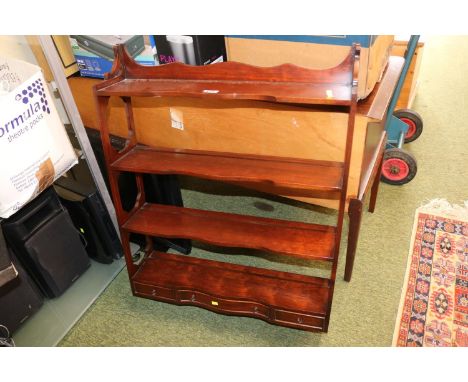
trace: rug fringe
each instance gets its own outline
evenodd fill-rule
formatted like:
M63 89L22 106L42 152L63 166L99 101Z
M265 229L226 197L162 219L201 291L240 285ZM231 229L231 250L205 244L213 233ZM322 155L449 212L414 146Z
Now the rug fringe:
M468 200L463 202L464 205L452 204L445 199L441 198L437 198L431 200L418 208L417 212L421 212L446 216L446 217L459 219L468 222Z

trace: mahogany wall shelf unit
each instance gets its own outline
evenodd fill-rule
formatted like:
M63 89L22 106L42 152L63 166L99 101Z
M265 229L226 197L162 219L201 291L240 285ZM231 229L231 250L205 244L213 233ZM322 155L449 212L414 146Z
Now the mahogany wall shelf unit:
M237 100L234 107L225 107L225 101L214 98L162 97L135 97L132 101L132 115L138 128L135 133L139 143L148 146L178 148L181 144L185 149L208 151L220 151L242 154L267 155L339 162L344 156L347 114L337 112L334 108L325 109L320 106L308 105L307 109L297 104L274 103L251 100ZM401 57L391 56L381 80L366 99L358 101L347 191L348 200L347 204L350 226L348 242L345 280L350 281L357 243L365 196L372 190L370 211L374 209L378 185L380 160L385 144L384 122L388 105L405 60ZM98 118L94 105L93 87L103 81L95 78L70 77L68 81L84 124L88 127L99 130ZM338 200L292 195L292 191L279 188L270 183L249 183L233 182L244 187L338 210ZM113 111L109 114L108 125L111 134L124 138L128 135L127 118L125 114L125 104L120 97L110 97L109 108ZM183 116L183 130L171 127L174 117ZM158 121L158 128L154 129L154 121Z
M346 203L357 106L356 94L360 47L354 46L347 57L339 66L326 70L310 70L287 64L270 68L261 68L233 62L220 63L202 67L189 66L177 63L151 67L137 65L121 44L115 47L114 65L106 80L94 86L100 128L131 286L134 295L180 305L194 305L220 313L258 318L273 324L311 331L328 331ZM141 143L144 132L139 132L134 116L133 99L149 98L190 98L202 102L224 103L223 108L242 108L252 101L267 114L284 105L301 108L301 113L312 109L321 113L336 112L346 131L341 160L335 161L299 158L288 156L180 148L148 146ZM337 224L329 226L146 203L142 177L145 173L186 175L219 181L246 184L253 188L274 187L278 194L335 201L338 205ZM249 248L331 263L330 278L324 278L259 268L154 251L149 239L145 258L137 265L132 260L128 237L133 232L149 236L189 238L224 247ZM127 145L119 153L110 145L110 100L117 97L123 101L128 129ZM134 172L139 192L134 208L128 213L122 208L117 181L120 172ZM368 159L374 163L366 179L374 178L381 154L373 149ZM158 129L158 120L154 120L153 129Z

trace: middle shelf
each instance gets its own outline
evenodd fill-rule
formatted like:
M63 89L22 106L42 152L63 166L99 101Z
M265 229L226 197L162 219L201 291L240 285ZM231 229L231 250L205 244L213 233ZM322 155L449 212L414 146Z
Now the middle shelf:
M248 182L260 184L264 184L286 190L286 194L291 192L295 195L310 196L319 196L330 199L338 199L342 186L343 166L341 162L285 158L277 157L203 151L181 150L161 148L154 148L138 145L113 162L110 167L115 170L143 173L164 174L175 174L193 176L214 180L229 182Z
M226 213L146 203L129 218L122 228L130 232L138 233L146 235L170 238L190 238L214 245L263 250L269 252L288 255L309 260L333 260L336 232L336 227L322 225Z

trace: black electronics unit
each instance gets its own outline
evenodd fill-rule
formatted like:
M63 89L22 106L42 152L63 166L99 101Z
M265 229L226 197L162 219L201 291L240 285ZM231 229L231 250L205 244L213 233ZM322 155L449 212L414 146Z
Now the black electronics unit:
M87 243L86 248L90 257L101 263L110 263L115 259L119 259L124 255L120 241L109 214L99 193L93 185L80 183L74 180L70 177L62 177L55 181L54 186L55 190L59 196L62 204L67 208L74 224L85 237Z
M156 51L155 59L161 64L165 64L173 62L179 62L191 65L207 65L212 63L226 61L226 57L225 40L223 35L153 35L150 38Z
M17 330L25 320L26 320L39 310L43 304L43 297L38 288L21 265L13 253L10 252L11 259L18 272L17 277L4 285L0 287L0 324L6 327L11 334Z
M144 174L143 178L146 198L148 202L170 205L183 206L182 196L177 175L158 175ZM122 203L124 210L129 211L133 208L137 194L136 180L134 174L123 172L119 178L119 185ZM89 128L85 128L91 145L108 190L110 193L110 188L101 140L99 131ZM170 248L184 254L189 254L192 248L191 241L187 239L165 238L155 238L153 240L155 249L162 251L166 251ZM70 170L70 174L80 183L88 182L95 185L88 171L85 171L86 163L80 158L80 162ZM125 139L111 135L111 144L115 149L120 150L125 146ZM131 234L129 239L133 242L143 247L147 244L143 235Z
M60 203L59 199L53 188L49 187L15 214L2 223L6 240L31 276L45 295L51 298L59 296L90 266L90 260L86 252L79 233L74 226L68 213Z

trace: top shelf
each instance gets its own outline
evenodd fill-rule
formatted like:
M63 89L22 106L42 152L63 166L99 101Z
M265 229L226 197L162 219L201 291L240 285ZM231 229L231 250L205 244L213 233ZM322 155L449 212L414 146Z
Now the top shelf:
M255 100L275 102L312 104L335 105L351 105L352 95L348 85L336 84L318 84L300 83L237 81L220 81L214 80L210 81L198 80L124 79L101 89L96 93L101 96L127 96L150 97L172 96L242 100Z
M357 71L359 49L355 47L351 48L349 53L342 63L333 68L322 70L307 69L290 64L286 64L274 67L260 67L234 62L217 63L206 66L192 66L179 63L174 63L157 66L144 66L137 63L129 56L122 44L114 48L116 57L111 71L103 82L94 87L96 96L143 97L154 97L171 96L235 100L256 100L273 102L347 106L356 101Z

